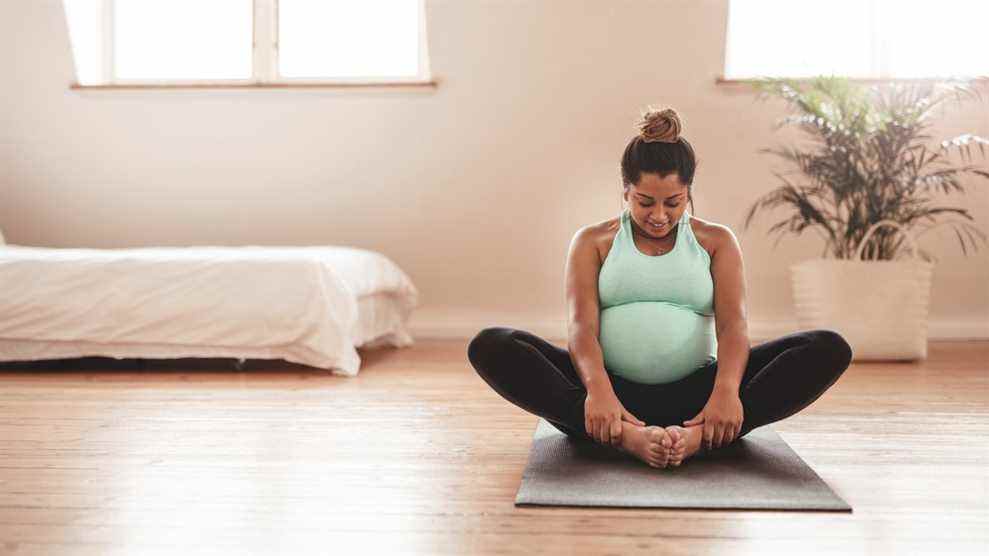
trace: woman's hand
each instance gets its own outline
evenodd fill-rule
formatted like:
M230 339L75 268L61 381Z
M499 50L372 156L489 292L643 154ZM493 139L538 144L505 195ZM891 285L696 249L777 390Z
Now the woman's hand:
M684 422L684 427L703 423L702 445L708 450L726 445L735 439L741 427L743 420L743 408L737 390L718 387L716 385L703 409L693 418Z
M627 411L610 387L588 391L585 403L585 429L590 436L602 444L609 444L613 446L620 446L622 439L622 420L644 426L645 423Z

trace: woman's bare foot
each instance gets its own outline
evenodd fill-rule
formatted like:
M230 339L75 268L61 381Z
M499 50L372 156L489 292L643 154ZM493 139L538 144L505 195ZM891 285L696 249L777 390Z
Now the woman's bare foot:
M667 466L672 441L664 428L657 426L640 426L622 420L622 437L621 450L631 454L653 467L662 468Z
M684 461L695 454L701 447L702 442L703 424L687 427L672 425L664 429L673 440L673 444L670 453L668 464L672 466L678 466Z
M672 441L668 463L671 466L678 466L683 461L686 448L687 438L683 427L673 426L669 426L665 428Z

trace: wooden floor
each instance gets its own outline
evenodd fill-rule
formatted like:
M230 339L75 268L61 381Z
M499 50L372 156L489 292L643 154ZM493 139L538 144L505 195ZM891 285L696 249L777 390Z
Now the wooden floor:
M505 402L475 374L466 359L466 341L420 341L410 348L361 351L364 364L359 377L346 378L283 362L250 360L241 373L227 360L118 361L104 358L0 365L0 552L15 554L181 554L208 551L239 553L433 554L570 553L615 554L750 554L810 552L852 554L987 554L989 538L989 342L932 342L928 360L918 363L855 363L830 390L802 413L773 425L796 451L854 508L854 513L613 509L515 507L513 503L537 418Z

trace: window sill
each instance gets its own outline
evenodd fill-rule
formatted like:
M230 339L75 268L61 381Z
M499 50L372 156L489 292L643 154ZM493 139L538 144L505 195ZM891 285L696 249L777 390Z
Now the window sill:
M347 82L198 82L127 83L84 85L77 83L70 84L69 89L80 91L122 91L145 90L202 90L206 89L229 90L269 90L302 89L351 90L432 90L437 88L439 83L436 79L420 81Z
M967 77L952 78L942 77L920 78L847 78L851 83L871 84L896 83L931 83L955 81L962 79L972 81L989 81L989 76L971 76ZM743 88L747 87L759 78L730 78L718 77L715 81L715 85L722 86ZM802 77L800 78L786 78L798 82L807 82L813 78Z

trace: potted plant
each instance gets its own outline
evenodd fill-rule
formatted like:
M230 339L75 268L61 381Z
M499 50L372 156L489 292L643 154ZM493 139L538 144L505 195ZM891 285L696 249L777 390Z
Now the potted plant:
M783 184L757 200L746 214L745 229L759 209L783 206L794 209L790 217L775 224L769 231L801 233L810 227L826 240L822 257L797 263L790 266L795 308L801 328L830 328L842 333L853 349L854 359L924 359L927 353L927 316L931 276L936 258L917 247L913 229L951 214L972 221L967 209L936 205L935 193L965 192L960 180L966 174L989 180L989 171L971 163L974 145L985 158L988 139L966 133L931 146L928 129L932 110L949 100L982 99L977 81L899 83L865 86L840 77L821 76L806 80L766 78L749 81L759 93L758 99L781 98L797 113L778 120L776 127L798 125L813 141L807 146L783 146L759 150L782 159L796 170L786 173L772 172ZM951 224L966 255L966 237L976 250L976 238L986 241L986 234L968 222L956 220L929 225L922 233L939 225ZM961 165L948 159L953 152L962 156Z

